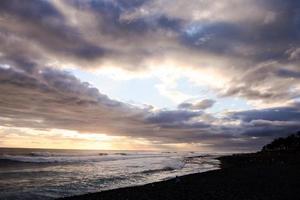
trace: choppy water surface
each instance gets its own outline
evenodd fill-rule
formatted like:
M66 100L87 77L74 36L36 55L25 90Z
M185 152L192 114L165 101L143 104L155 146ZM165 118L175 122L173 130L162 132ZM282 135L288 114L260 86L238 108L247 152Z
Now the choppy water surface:
M214 158L218 155L210 155L194 152L154 152L118 151L92 151L29 149L0 149L0 199L52 199L60 197L69 196L135 185L139 185L193 173L202 172L219 168L219 161Z

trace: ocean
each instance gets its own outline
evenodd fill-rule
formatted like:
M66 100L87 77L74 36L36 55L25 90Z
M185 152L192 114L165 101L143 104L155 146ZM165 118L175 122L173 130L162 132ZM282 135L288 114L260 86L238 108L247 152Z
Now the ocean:
M212 170L219 168L219 161L215 159L218 155L209 154L198 152L165 152L143 151L120 151L74 150L29 149L24 149L0 148L0 200L14 200L41 199L45 200L94 192L129 186L141 185L168 179L184 175Z

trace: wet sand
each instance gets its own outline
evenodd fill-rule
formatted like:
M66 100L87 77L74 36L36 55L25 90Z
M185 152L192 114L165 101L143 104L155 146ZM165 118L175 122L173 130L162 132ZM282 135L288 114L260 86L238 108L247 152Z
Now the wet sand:
M66 200L170 200L185 200L187 199L210 200L216 199L225 200L274 200L280 199L285 200L300 199L300 153L289 154L283 153L266 153L244 154L223 157L219 157L222 169L201 173L188 175L166 181L140 186L124 188L72 197L62 199Z

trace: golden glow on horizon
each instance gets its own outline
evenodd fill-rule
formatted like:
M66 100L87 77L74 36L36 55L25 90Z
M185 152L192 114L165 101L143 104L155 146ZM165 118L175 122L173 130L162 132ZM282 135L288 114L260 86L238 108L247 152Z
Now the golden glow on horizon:
M198 150L208 145L196 144L189 144L185 143L175 144L156 144L144 139L140 138L135 138L122 136L110 136L105 134L91 133L80 133L76 131L64 130L60 129L42 130L38 130L27 128L15 128L1 127L0 125L0 147L15 148L36 148L59 149L76 149L89 150L87 149L96 150Z

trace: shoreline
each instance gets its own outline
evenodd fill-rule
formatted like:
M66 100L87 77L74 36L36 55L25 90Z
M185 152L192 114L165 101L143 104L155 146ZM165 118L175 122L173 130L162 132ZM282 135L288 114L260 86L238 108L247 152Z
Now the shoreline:
M280 199L284 200L293 199L297 199L300 195L299 184L300 176L300 169L299 154L294 155L264 154L252 153L250 154L239 154L235 155L218 157L221 163L221 169L214 170L205 172L186 175L171 179L138 186L133 186L86 194L62 198L59 200L94 200L98 199L105 200L153 200L168 199L172 200L195 199L218 199L223 200L230 199L251 199L255 200L260 199L266 200L271 199Z
M136 185L118 188L105 190L93 193L87 193L85 194L72 196L59 198L55 200L70 200L93 199L101 199L104 197L100 195L106 195L106 193L109 195L113 195L107 193L121 193L131 191L129 192L134 192L133 190L137 189L141 189L151 187L157 187L158 185L166 183L167 184L180 184L181 180L186 178L190 176L200 175L201 174L205 174L211 172L222 170L220 167L220 169L216 169L198 173L194 173L180 176L175 177L165 180L163 180L151 183L148 183L140 185ZM116 195L119 196L121 195ZM122 199L124 198L119 198Z

